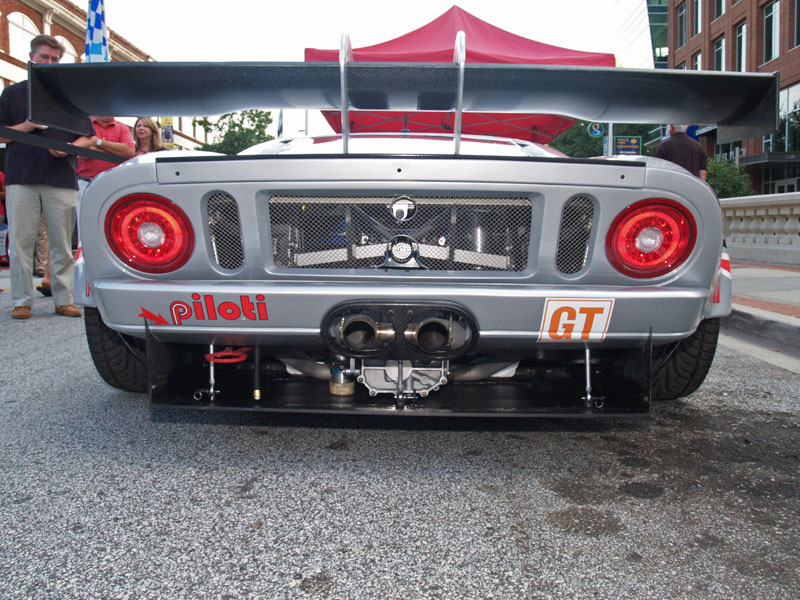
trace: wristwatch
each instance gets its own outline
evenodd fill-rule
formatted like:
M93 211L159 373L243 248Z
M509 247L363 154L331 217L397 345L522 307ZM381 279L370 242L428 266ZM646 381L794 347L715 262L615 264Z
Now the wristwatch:
M102 142L103 140L97 137L96 144L98 147L102 147Z

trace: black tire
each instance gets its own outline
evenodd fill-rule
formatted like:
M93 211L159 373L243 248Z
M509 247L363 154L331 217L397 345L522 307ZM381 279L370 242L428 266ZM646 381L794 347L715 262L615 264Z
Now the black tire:
M701 322L698 328L691 336L673 344L653 348L653 400L671 400L688 395L697 390L705 379L713 361L717 344L720 326L720 319L709 319Z
M147 392L147 385L146 347L144 340L125 335L111 329L103 322L99 312L96 308L86 307L84 311L85 326L89 350L97 371L108 384L116 388L131 392Z

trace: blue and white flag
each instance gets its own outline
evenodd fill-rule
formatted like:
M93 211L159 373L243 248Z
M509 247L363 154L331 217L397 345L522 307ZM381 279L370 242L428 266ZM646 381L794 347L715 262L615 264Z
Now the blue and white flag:
M86 62L109 62L108 38L105 15L104 0L89 0L89 6L87 12L87 25L85 47Z

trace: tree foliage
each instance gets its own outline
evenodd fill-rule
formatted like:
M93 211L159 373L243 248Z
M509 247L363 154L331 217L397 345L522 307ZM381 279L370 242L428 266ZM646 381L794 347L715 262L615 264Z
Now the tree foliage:
M571 157L584 158L599 156L603 156L603 137L593 137L589 135L588 130L589 122L579 120L572 127L548 145L557 149ZM643 146L649 137L652 130L658 126L643 124L614 124L613 131L613 136L642 136L642 153L646 155L654 154L656 145L650 148Z
M200 150L216 152L227 154L235 154L253 145L270 140L274 138L266 133L266 127L272 123L271 112L255 109L250 109L237 112L223 114L213 123L207 118L198 119L194 122L208 134L212 134L219 141L200 146Z
M707 183L712 187L719 198L726 198L753 195L754 192L750 178L743 169L730 162L721 158L716 157L708 159L707 172Z

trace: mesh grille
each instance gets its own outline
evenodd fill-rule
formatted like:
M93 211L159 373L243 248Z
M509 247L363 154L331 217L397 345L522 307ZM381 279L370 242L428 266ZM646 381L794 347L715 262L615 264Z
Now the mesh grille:
M556 267L561 273L572 274L579 272L585 266L588 254L594 211L594 206L592 201L589 197L582 195L571 197L565 204L562 211L556 258Z
M207 208L210 243L215 260L220 267L226 269L236 269L242 266L244 257L240 219L238 206L234 198L226 192L217 191L210 196L207 203Z
M520 271L526 268L531 226L531 202L525 197L502 198L412 197L403 196L359 197L287 196L271 196L269 207L274 263L281 268L370 269L384 267L417 268L458 271Z

